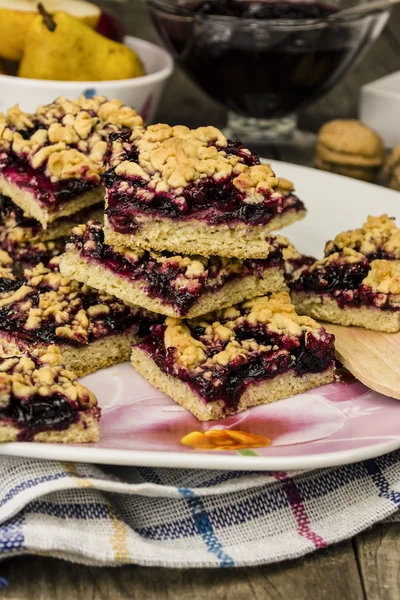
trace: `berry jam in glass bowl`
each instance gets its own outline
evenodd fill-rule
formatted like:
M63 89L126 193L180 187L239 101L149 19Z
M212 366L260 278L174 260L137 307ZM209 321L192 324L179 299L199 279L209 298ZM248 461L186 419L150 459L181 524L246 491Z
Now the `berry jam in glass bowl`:
M331 89L336 83L365 52L379 35L389 16L389 11L369 13L361 17L331 21L327 18L340 9L342 0L333 0L334 4L307 1L231 0L147 0L151 16L164 45L191 78L214 99L230 110L228 124L229 134L245 139L291 134L296 126L295 113Z

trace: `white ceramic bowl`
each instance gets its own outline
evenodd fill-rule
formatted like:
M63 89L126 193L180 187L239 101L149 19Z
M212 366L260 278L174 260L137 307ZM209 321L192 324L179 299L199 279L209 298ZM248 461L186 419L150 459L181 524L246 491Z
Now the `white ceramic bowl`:
M144 65L146 75L137 78L111 81L77 82L30 79L3 75L0 76L0 111L3 112L18 103L23 111L34 112L37 106L50 103L58 96L64 96L69 99L78 98L82 93L88 97L95 95L103 95L111 99L117 98L138 111L146 122L150 124L160 101L164 86L173 69L173 61L165 50L154 44L128 35L125 39L125 43L139 55Z

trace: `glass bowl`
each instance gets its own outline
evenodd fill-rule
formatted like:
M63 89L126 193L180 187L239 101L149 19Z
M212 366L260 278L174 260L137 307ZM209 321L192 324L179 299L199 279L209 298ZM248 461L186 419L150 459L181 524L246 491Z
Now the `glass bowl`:
M206 14L193 10L200 1L182 0L147 0L151 17L164 45L190 77L210 96L229 110L228 123L229 134L238 136L242 139L260 139L290 136L296 125L295 113L301 108L308 105L331 89L364 54L380 34L389 17L389 10L370 13L358 18L330 21L326 19L292 19L284 18L265 20ZM312 3L318 7L344 7L343 0L328 4ZM300 0L297 7L311 4ZM275 0L277 6L289 3ZM224 0L232 5L236 0Z

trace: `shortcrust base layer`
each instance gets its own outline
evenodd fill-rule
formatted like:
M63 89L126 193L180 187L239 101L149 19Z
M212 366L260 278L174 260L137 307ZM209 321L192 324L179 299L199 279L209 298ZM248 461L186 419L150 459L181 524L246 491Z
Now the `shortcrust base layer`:
M132 330L123 334L111 335L100 339L81 347L67 345L63 343L57 344L61 351L64 363L67 369L74 371L78 377L82 377L96 371L110 366L117 363L129 360L132 343L137 343L137 339ZM48 348L48 343L30 343L23 340L6 335L0 333L0 350L3 351L5 356L17 356L31 351L32 348Z
M102 201L104 197L104 188L99 186L81 194L64 202L53 211L45 207L42 207L34 195L28 191L20 188L0 175L0 192L11 199L15 204L23 210L26 215L39 221L43 228L46 229L49 223L57 219L71 215L86 208Z
M204 293L189 310L186 314L178 313L172 305L162 303L158 298L150 298L145 288L146 282L130 281L94 262L85 260L75 249L67 252L61 257L60 270L62 274L87 284L96 289L102 290L128 303L138 305L154 312L177 318L193 318L211 311L227 307L232 305L267 293L287 290L282 270L277 267L271 267L264 272L261 278L254 275L237 278L227 282L215 291Z
M99 423L95 411L88 410L84 412L79 412L79 422L71 424L67 429L51 430L51 429L39 432L34 435L31 441L35 442L58 443L79 443L98 442L100 435ZM13 442L18 441L21 428L17 426L14 426L0 420L0 443L5 442Z
M218 401L207 403L194 393L188 384L161 371L150 356L138 347L133 347L131 355L131 362L136 371L158 389L169 396L179 404L191 412L201 421L217 420L245 410L250 407L263 404L268 404L306 391L310 389L330 383L334 380L334 369L329 369L320 373L309 373L303 376L299 376L290 371L274 378L249 385L243 393L237 406L233 408L226 408L224 402Z
M315 319L347 326L355 326L377 331L392 333L400 331L400 311L395 312L385 311L375 307L365 307L356 308L348 307L341 309L335 301L329 297L301 292L291 292L291 298L296 310L299 314L311 316Z
M211 225L194 220L190 221L175 220L167 218L151 217L141 215L136 217L138 225L137 231L133 234L122 234L115 231L106 216L104 229L105 243L110 245L130 247L134 249L140 247L147 250L166 251L179 254L198 254L204 256L217 256L243 258L266 258L270 249L270 244L266 239L270 232L283 228L305 217L306 211L290 210L274 218L267 225L255 226L238 223L230 226L225 224Z

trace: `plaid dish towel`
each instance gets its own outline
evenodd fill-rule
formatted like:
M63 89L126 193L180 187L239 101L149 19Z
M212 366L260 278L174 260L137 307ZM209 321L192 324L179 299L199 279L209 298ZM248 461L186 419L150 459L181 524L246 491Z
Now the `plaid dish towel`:
M298 557L352 536L375 523L387 518L396 519L400 502L400 451L376 459L338 468L299 473L269 472L262 473L111 467L0 457L0 559L20 554L43 554L91 565L116 565L130 563L152 566L179 567L230 567L268 563Z

